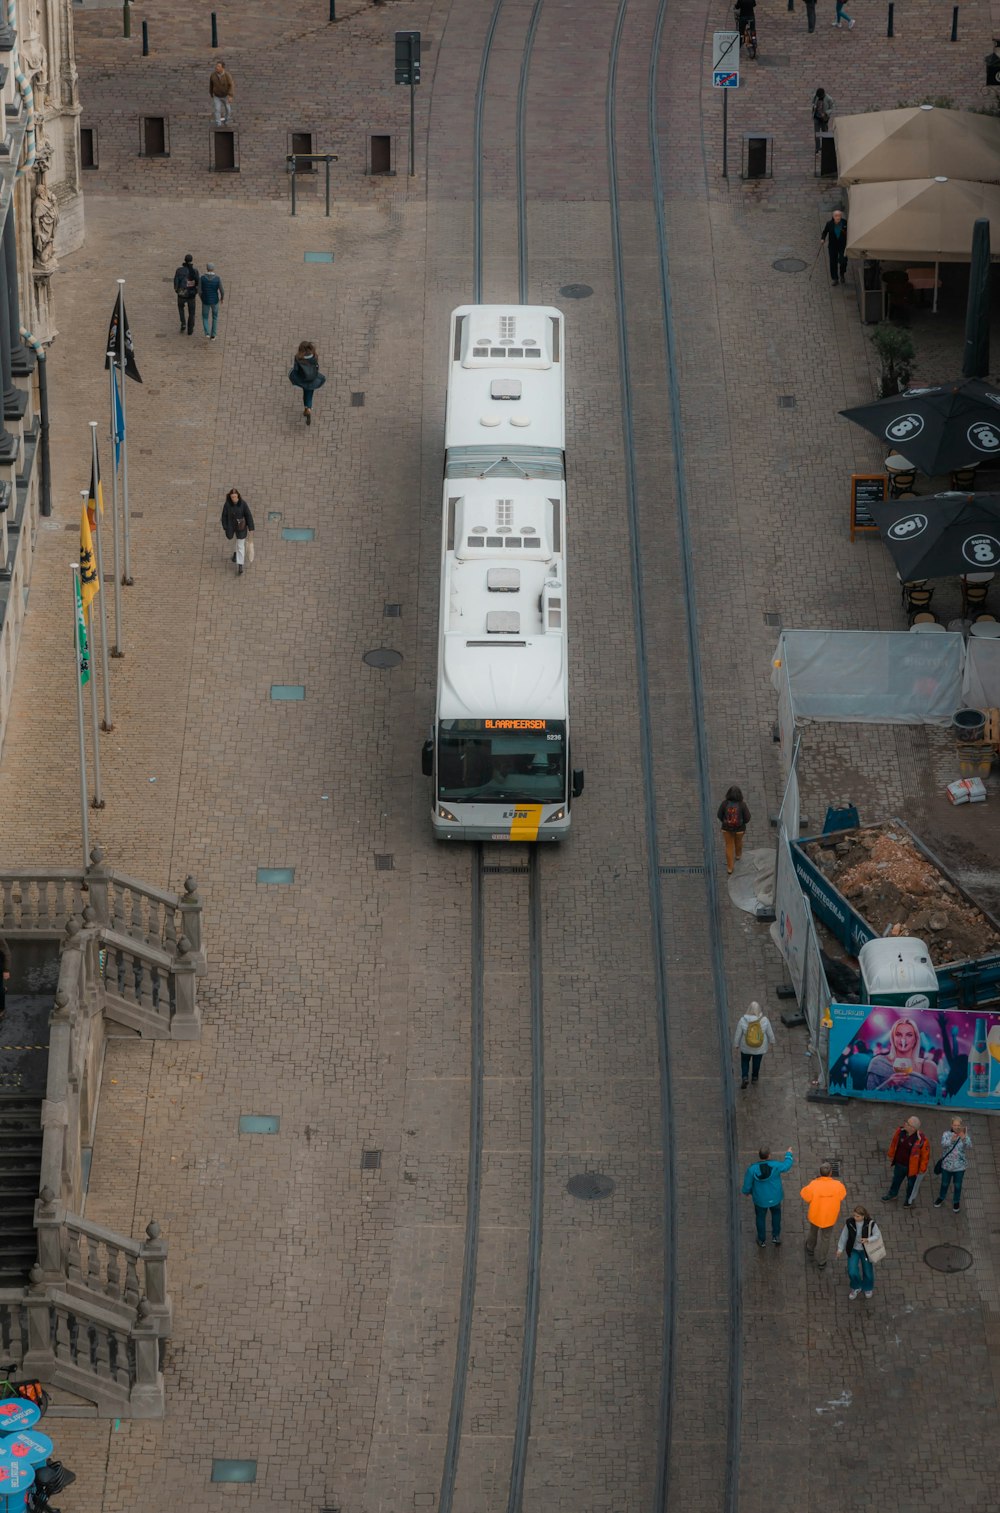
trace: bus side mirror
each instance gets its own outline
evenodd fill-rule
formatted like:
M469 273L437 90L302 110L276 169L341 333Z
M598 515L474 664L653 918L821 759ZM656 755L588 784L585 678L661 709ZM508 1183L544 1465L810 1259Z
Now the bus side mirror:
M579 798L582 794L584 790L584 771L581 769L574 769L572 775L572 798Z
M421 762L422 774L427 777L433 776L433 742L429 740L423 744L421 756Z

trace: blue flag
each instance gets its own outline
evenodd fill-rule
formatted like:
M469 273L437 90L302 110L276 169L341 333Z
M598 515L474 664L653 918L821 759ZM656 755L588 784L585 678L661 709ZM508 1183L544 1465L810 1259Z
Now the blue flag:
M113 416L112 420L114 444L115 471L117 472L119 465L121 447L125 436L125 419L122 408L119 387L118 372L117 367L113 371Z

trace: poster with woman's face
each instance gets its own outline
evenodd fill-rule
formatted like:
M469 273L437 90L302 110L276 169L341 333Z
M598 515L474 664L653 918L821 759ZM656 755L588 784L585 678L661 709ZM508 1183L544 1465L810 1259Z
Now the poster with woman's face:
M976 1010L939 1010L915 1006L851 1005L831 1005L832 1026L829 1043L829 1091L837 1095L975 1110L1000 1108L1000 1015Z

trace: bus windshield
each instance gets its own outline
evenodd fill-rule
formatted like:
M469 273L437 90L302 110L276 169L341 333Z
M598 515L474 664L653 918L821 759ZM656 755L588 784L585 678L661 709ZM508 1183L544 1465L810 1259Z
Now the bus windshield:
M440 720L438 730L438 796L442 802L483 802L554 803L566 798L566 722L550 720Z

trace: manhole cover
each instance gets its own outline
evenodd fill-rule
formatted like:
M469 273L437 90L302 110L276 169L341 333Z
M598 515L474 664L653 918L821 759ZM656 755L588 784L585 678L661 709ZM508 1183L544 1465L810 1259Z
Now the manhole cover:
M572 299L583 299L591 296L594 292L592 287L583 283L572 283L560 288L559 292L564 297Z
M785 257L774 261L771 266L777 271L788 273L797 273L802 271L807 267L807 263L803 260L793 257Z
M367 664L377 668L388 669L398 666L403 660L402 654L394 650L386 648L378 648L367 652L363 656L363 661Z
M610 1195L614 1189L614 1182L607 1176L597 1173L583 1173L572 1176L567 1183L567 1191L576 1198L590 1201L604 1198Z
M961 1272L971 1267L973 1260L972 1254L964 1248L951 1244L943 1244L932 1247L925 1252L923 1259L930 1267L944 1273Z

